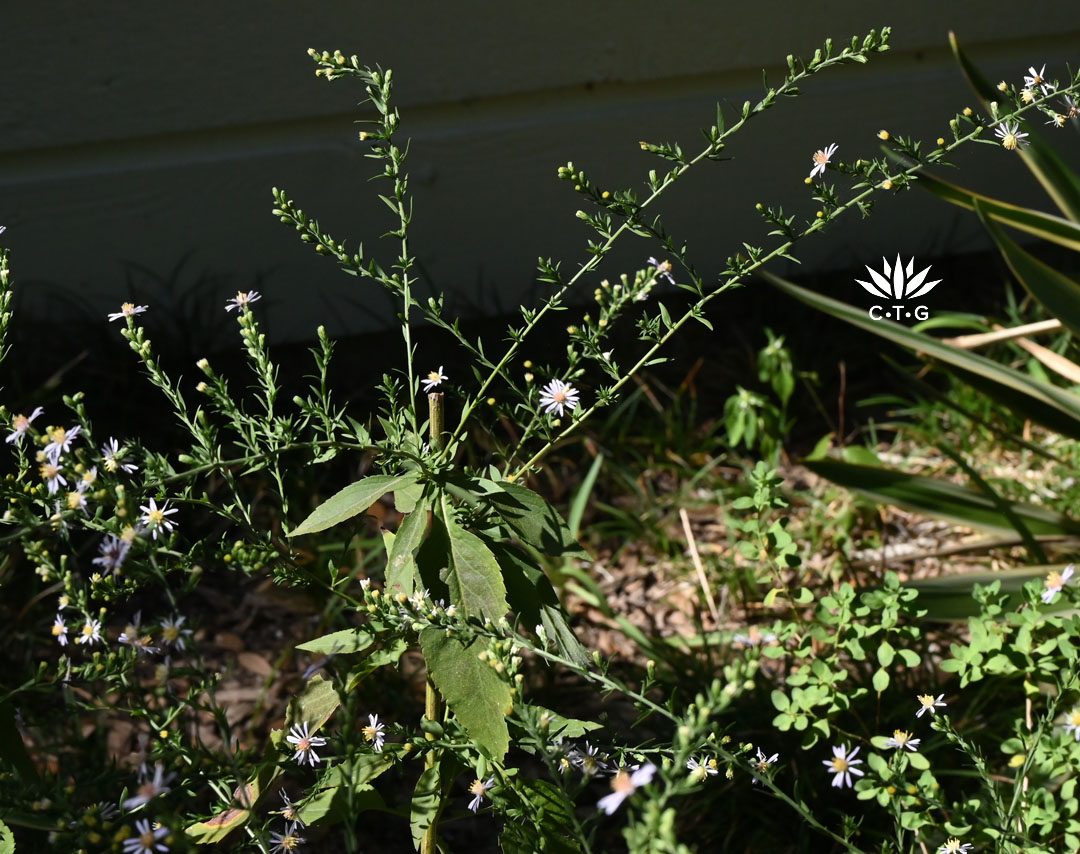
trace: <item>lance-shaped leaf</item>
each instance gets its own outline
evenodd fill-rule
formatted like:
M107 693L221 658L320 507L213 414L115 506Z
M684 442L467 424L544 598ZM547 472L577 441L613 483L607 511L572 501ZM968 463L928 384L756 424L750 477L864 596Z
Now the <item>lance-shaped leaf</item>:
M1080 398L1071 392L1005 367L989 359L949 346L932 337L915 332L900 324L887 320L870 318L865 311L806 289L763 271L758 271L768 282L782 291L813 307L923 355L947 364L960 378L983 391L1021 417L1031 419L1063 435L1080 439Z
M1080 222L1080 179L1034 129L1030 123L1021 120L1020 124L1029 135L1026 141L1031 144L1018 150L1025 163L1063 214L1072 222ZM987 108L990 102L998 100L1000 93L995 85L987 80L961 49L956 35L950 31L949 40L954 54L970 84Z
M539 494L523 486L507 482L495 482L493 491L485 497L506 524L520 540L547 555L556 556L572 552L582 553L582 549L571 534L568 527L554 508Z
M387 493L414 484L420 476L414 471L400 476L376 475L364 478L344 488L318 507L296 528L286 535L290 537L313 533L324 530L366 511L380 498Z
M980 194L951 183L925 172L919 172L917 185L927 190L944 200L973 211L977 202L981 206L987 217L1021 231L1080 252L1080 226L1066 218L1011 204Z
M512 711L512 697L509 686L487 660L481 660L480 653L487 651L487 641L477 637L466 643L454 635L448 637L443 629L424 629L420 635L421 645L430 676L449 707L472 739L492 758L500 760L508 750L509 738L506 716Z
M414 555L421 542L428 523L429 503L427 497L422 497L414 502L413 509L403 520L393 538L389 547L385 577L385 586L388 593L394 595L400 592L410 597L413 593L415 584L416 570Z
M1026 252L1007 236L1001 228L987 215L980 202L976 201L975 209L1018 281L1075 335L1080 335L1080 284Z
M450 542L450 566L445 569L443 578L449 590L451 602L467 617L472 616L489 619L496 621L507 613L506 592L500 568L494 556L481 539L463 528L456 522L448 497L444 497L442 503L442 519Z
M894 505L950 520L972 527L998 532L1013 532L1017 527L1010 518L1013 514L1034 535L1080 535L1080 523L1059 512L1043 507L1016 502L998 503L985 494L950 482L875 466L856 465L835 460L805 461L808 468L831 481L882 503Z

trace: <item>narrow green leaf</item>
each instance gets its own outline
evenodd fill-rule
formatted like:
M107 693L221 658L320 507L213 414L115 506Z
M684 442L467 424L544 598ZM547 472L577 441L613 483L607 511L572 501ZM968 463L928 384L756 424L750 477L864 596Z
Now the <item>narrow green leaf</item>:
M368 675L385 666L396 666L402 655L409 649L409 642L401 637L393 637L380 648L369 655L351 671L345 692L353 691Z
M548 732L552 738L562 735L564 738L575 739L579 738L590 732L603 728L602 724L589 721L568 718L564 717L553 711L537 705L531 704L534 711L539 712L548 719Z
M415 471L400 476L374 475L353 483L341 490L318 507L296 528L287 534L288 538L325 530L365 511L380 498L387 493L415 483L420 477Z
M864 311L806 289L763 271L761 275L773 286L811 306L916 352L948 364L960 377L1006 406L1020 417L1029 418L1069 438L1080 438L1080 398L1066 390L1034 379L1028 375L1004 367L989 359L947 345L936 339L913 331L889 320L874 320Z
M1004 202L964 188L920 171L917 184L942 199L970 210L975 210L976 204L982 207L988 217L1003 224L1080 252L1080 226L1065 218Z
M1023 160L1050 197L1066 217L1074 222L1080 222L1080 179L1065 163L1029 122L1021 120L1020 125L1029 135L1026 141L1031 144L1017 149ZM990 102L998 100L1000 94L995 85L985 77L960 48L959 42L954 33L950 32L949 39L954 54L970 84L988 108Z
M422 497L414 503L412 511L401 522L389 551L385 576L385 586L388 594L395 595L400 592L411 597L415 586L416 570L414 555L422 540L428 524L429 503L427 499Z
M567 522L571 537L576 541L580 531L580 525L592 491L601 468L604 462L604 455L598 453L589 469L574 495L570 505Z
M977 202L975 209L1018 281L1054 316L1075 335L1080 336L1080 284L1026 252L1007 236L999 226L987 215L981 203Z
M491 552L480 538L460 527L455 520L448 498L444 496L442 503L442 519L450 542L451 556L451 565L447 567L443 578L449 590L451 601L466 617L471 616L497 620L507 613L506 592L499 566Z
M412 799L410 811L410 823L414 847L419 850L423 836L435 820L440 810L441 802L441 782L440 767L437 763L422 773L417 783Z
M1016 529L1008 517L1013 513L1033 535L1080 535L1080 523L1058 512L1045 507L1018 503L1005 503L1006 512L987 495L950 482L884 468L854 465L834 460L804 461L809 469L833 482L880 502L922 512L973 527L999 532L1012 532Z
M348 629L328 634L296 646L296 649L324 655L335 654L347 654L364 650L374 643L374 636L369 632L363 629Z
M768 608L773 606L777 597L783 592L783 588L773 588L768 591L763 601L763 607Z
M478 638L467 644L455 636L447 637L443 629L424 629L420 635L421 646L432 679L448 705L471 738L492 758L500 760L508 750L509 738L506 717L512 710L512 696L509 687L487 661L480 660L479 654L487 649L486 642Z

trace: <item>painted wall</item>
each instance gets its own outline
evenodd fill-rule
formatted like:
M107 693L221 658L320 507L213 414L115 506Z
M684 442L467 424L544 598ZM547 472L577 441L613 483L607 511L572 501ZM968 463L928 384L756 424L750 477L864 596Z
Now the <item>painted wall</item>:
M806 85L804 97L781 104L732 141L732 162L708 165L664 202L669 229L686 236L702 270L717 269L742 239L765 241L752 204L764 200L812 215L803 181L814 150L836 141L845 160L876 152L878 128L936 138L956 111L973 102L947 50L946 31L953 28L991 77L1019 83L1028 65L1049 62L1048 74L1080 61L1080 17L1075 2L911 2L890 8L857 0L800 3L598 2L497 3L193 2L144 4L57 2L6 5L0 15L0 217L20 288L20 310L61 319L101 316L129 298L178 311L218 310L239 287L262 289L269 331L276 340L305 339L322 322L336 335L385 325L392 314L385 296L316 257L270 214L272 185L283 187L334 236L378 252L378 235L392 224L376 201L353 120L363 91L353 82L316 80L306 48L339 49L394 70L404 133L412 137L411 169L417 212L412 242L429 285L449 292L462 312L492 313L529 297L537 255L582 260L589 232L573 217L579 201L554 170L570 159L610 185L637 185L658 162L639 151L638 139L677 140L692 151L718 100L735 105L759 96L762 65L780 74L787 52L810 55L827 35L840 41L884 23L893 26L893 50L864 66L826 72ZM909 192L863 223L851 220L801 248L807 266L846 270L897 252L922 256L985 246L973 218ZM957 180L1034 204L1042 199L1017 158L991 146L971 146L959 156ZM603 273L609 277L640 263L657 249L637 239L624 245ZM1077 161L1077 134L1070 128L1058 136L1062 150Z

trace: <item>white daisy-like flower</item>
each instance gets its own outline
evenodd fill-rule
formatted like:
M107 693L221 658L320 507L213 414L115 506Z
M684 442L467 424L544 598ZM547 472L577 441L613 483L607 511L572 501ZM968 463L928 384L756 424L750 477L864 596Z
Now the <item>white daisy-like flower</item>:
M1075 741L1080 741L1080 707L1074 707L1066 716L1066 721L1064 725L1066 733L1073 735Z
M108 320L111 322L120 319L130 317L144 312L148 309L148 305L137 306L129 301L122 304L120 312L108 314Z
M656 274L657 278L662 278L667 280L670 284L674 285L675 281L672 275L672 264L669 260L659 261L654 257L650 257L647 262L656 269Z
M916 717L921 717L925 712L929 711L932 715L936 715L936 707L945 707L947 704L943 700L943 694L938 695L935 699L934 695L926 694L917 696L920 707L916 713Z
M369 714L369 725L365 727L361 730L363 736L367 742L372 743L374 752L378 753L382 752L385 739L385 725L379 721L377 714Z
M130 646L139 652L147 654L157 653L159 649L152 645L152 638L150 634L141 634L141 611L136 613L132 621L119 636L118 641L123 644Z
M1001 145L1008 150L1016 150L1018 147L1030 145L1026 140L1028 134L1020 131L1018 122L1004 123L998 126L995 130L995 135L1002 140Z
M1037 73L1034 66L1029 67L1029 74L1024 76L1024 87L1030 89L1039 88L1044 95L1053 89L1046 81L1044 77L1046 65L1045 62L1041 68Z
M67 486L67 480L63 475L59 466L54 463L46 462L39 467L39 474L46 482L49 495L55 495L61 485Z
M13 431L6 437L5 442L10 443L21 441L21 437L26 433L32 421L43 413L43 407L37 406L29 416L22 414L16 415L12 420L12 425Z
M327 742L325 738L310 735L308 722L305 722L294 724L286 740L297 748L292 758L296 760L302 765L306 762L312 766L321 761L313 748L324 746Z
M238 290L236 297L228 301L225 306L225 310L228 312L238 308L242 309L252 303L261 299L261 295L256 291L243 292Z
M541 391L539 397L539 403L546 413L556 412L561 418L564 414L564 409L572 411L578 407L579 403L578 398L579 392L571 385L566 383L559 379L552 379Z
M166 794L170 791L169 784L177 777L175 773L166 774L164 765L158 761L155 765L152 777L144 764L140 767L139 776L139 785L134 795L122 802L123 809L130 811L142 806L159 795Z
M138 470L138 466L124 461L121 457L122 449L116 439L111 437L108 441L102 448L102 458L104 462L105 469L112 474L121 469L129 474Z
M181 651L186 651L184 636L189 636L193 634L192 629L185 629L181 628L186 620L186 616L178 615L168 619L163 620L161 624L162 639L164 643Z
M475 779L468 789L469 793L474 795L468 806L471 811L475 813L479 810L481 804L487 793L495 785L495 777L493 776L486 781Z
M765 776L769 768L778 761L779 756L777 752L768 757L763 752L759 746L756 750L756 759L751 761L752 768L761 776ZM753 778L752 783L755 784L758 782L757 778Z
M965 854L972 849L973 845L969 843L961 843L959 839L955 837L951 837L937 849L938 854Z
M1036 97L1036 92L1030 88L1025 88L1021 90L1020 95L1021 100L1026 104L1032 103Z
M84 473L76 485L76 489L81 493L88 491L96 484L97 478L97 466L93 466Z
M911 751L915 752L921 740L922 739L912 738L912 733L904 730L896 729L891 737L888 741L886 746L900 749L905 748Z
M839 788L852 787L851 773L857 776L863 776L864 772L854 767L855 765L862 764L862 760L854 759L860 749L858 745L849 752L847 745L832 747L833 758L829 760L823 760L823 764L829 768L831 773L835 774L831 786Z
M306 826L303 820L302 820L296 807L291 800L287 792L281 788L280 793L283 803L283 808L275 812L280 815L289 823L302 827Z
M131 546L130 542L114 534L108 534L99 546L99 557L93 559L92 563L100 566L107 571L117 571L122 565Z
M158 841L169 834L169 828L165 826L152 827L148 819L136 821L137 836L126 839L122 842L124 854L154 854L154 852L168 852L168 847Z
M620 768L611 781L612 793L600 799L597 807L608 815L613 814L623 802L634 793L636 789L651 782L656 770L655 766L651 764L634 767L631 774L626 768Z
M61 427L54 428L49 434L52 441L44 447L44 452L48 460L55 465L58 464L60 456L70 450L71 441L78 436L81 431L81 426L77 425L68 430Z
M68 628L62 617L62 615L58 613L55 618L51 631L53 635L61 646L66 646L68 642L67 637Z
M101 626L100 620L91 619L87 619L82 628L79 636L76 640L76 643L93 645L94 643L103 642L100 634Z
M86 514L87 500L84 492L77 488L76 490L67 492L66 497L66 503L67 509L71 510L82 509Z
M818 150L813 154L812 159L814 165L809 175L811 179L817 175L824 174L826 167L830 162L830 159L838 149L838 144L832 143L823 150Z
M427 376L422 382L423 388L425 392L429 393L437 386L449 378L443 374L444 367L440 365L437 371L430 371Z
M287 854L287 852L295 851L305 842L305 838L297 835L297 823L287 824L284 834L273 832L270 836L270 840L275 846L271 849L271 854Z
M1041 599L1044 604L1050 604L1056 595L1062 591L1074 573L1074 566L1070 564L1061 572L1051 571L1046 577L1044 581L1045 590L1041 593Z
M584 752L574 750L572 757L572 761L582 772L586 776L591 777L602 771L606 771L608 767L606 762L600 755L598 747L591 745L586 741Z
M698 783L703 782L710 776L714 776L718 774L718 770L714 759L703 758L701 762L692 756L686 761L686 768L690 773L690 777L693 781Z
M141 523L150 530L152 538L156 540L159 530L167 534L172 532L175 528L175 523L164 517L178 512L178 508L168 509L167 499L159 509L156 503L155 499L151 498L148 505L139 507L144 515L140 518Z
M1080 114L1080 106L1070 95L1063 95L1064 106L1063 111L1067 119L1068 118L1077 118Z
M429 591L426 589L417 589L414 593L408 600L410 606L417 611L423 611L426 607L429 596Z
M1068 118L1065 114L1055 113L1045 124L1054 126L1060 128L1064 126Z

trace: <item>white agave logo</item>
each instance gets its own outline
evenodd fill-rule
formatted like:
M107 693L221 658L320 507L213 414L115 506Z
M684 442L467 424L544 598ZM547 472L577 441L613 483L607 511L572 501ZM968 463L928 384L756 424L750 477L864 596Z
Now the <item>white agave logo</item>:
M865 264L872 281L855 280L871 295L893 301L892 305L887 306L875 305L870 308L869 314L872 319L888 318L897 320L910 318L914 315L917 320L926 320L929 316L929 310L925 305L907 306L898 303L904 300L912 300L925 295L943 280L926 281L930 271L930 265L917 274L914 272L915 262L913 256L905 267L898 253L894 266L883 257L883 268L881 274Z

